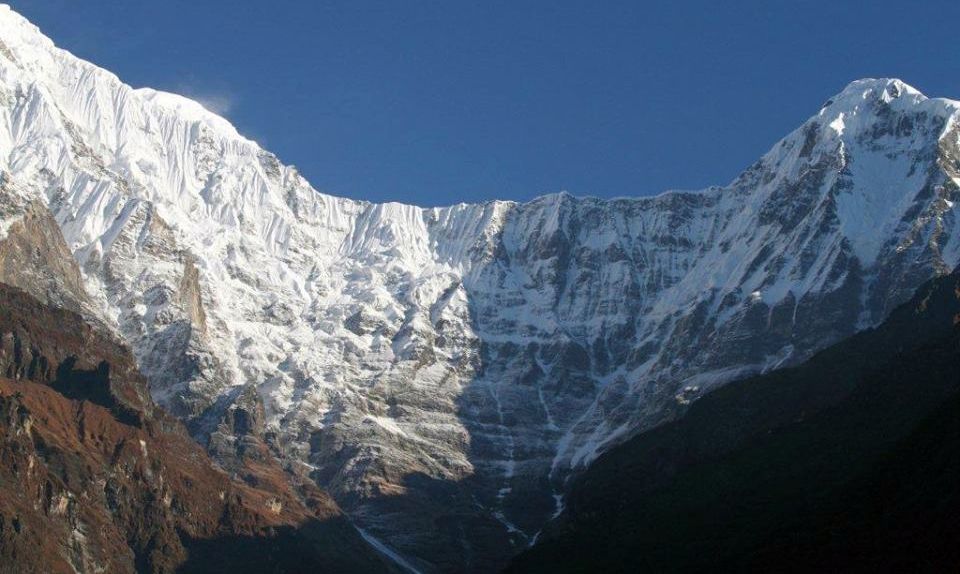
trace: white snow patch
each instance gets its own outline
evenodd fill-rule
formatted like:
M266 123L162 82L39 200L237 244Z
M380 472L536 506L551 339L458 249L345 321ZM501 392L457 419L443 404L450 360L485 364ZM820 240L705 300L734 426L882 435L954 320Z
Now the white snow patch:
M829 127L835 131L838 136L842 136L845 128L844 119L844 114L842 111L834 120L830 122Z
M362 538L379 552L396 564L411 574L422 574L421 571L414 566L407 560L397 552L362 528L355 526L356 529L360 534Z

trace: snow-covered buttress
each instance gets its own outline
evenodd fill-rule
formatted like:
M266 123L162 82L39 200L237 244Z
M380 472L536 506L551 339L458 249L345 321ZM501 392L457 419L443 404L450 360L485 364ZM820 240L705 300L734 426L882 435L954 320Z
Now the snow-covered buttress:
M899 80L856 80L725 188L608 200L553 194L522 204L504 201L436 208L362 202L320 194L296 171L190 99L148 89L132 89L112 74L59 49L23 18L4 6L0 11L0 163L6 204L1 231L6 236L31 201L47 205L81 270L90 310L130 344L157 400L187 421L197 438L218 449L240 439L224 419L239 397L259 397L265 413L261 431L287 466L329 489L366 532L422 570L488 570L506 559L504 548L522 548L558 509L565 477L617 440L676 416L702 392L742 374L792 364L852 332L875 324L926 278L952 270L960 258L960 229L953 202L960 200L960 103L926 97Z

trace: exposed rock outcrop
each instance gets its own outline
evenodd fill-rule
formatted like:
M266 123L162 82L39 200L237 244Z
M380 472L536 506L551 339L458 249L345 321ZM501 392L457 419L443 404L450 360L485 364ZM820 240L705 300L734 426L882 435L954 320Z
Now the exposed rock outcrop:
M960 562L960 532L956 528L960 499L960 271L927 283L881 325L829 347L800 366L734 382L695 401L684 418L644 433L609 451L575 480L562 515L542 533L538 543L515 560L511 572L875 572L954 571Z
M79 314L46 306L18 289L0 283L0 513L0 572L88 572L298 572L309 566L312 570L369 572L392 568L361 538L330 497L309 483L297 487L268 452L237 456L232 474L220 469L192 439L178 421L154 406L130 353L113 338L86 324Z
M126 86L115 76L65 52L9 9L0 9L0 166L50 208L79 267L98 316L129 344L156 400L187 423L192 434L232 468L232 457L264 447L280 456L287 468L330 490L361 525L425 571L492 570L525 545L554 514L568 478L610 446L680 415L705 392L745 375L798 363L825 346L878 323L920 284L960 263L960 218L956 216L960 103L925 96L897 79L854 81L726 187L607 200L553 194L523 204L504 202L431 208L361 202L325 195L222 119L184 97Z
M71 251L65 242L56 221L43 201L24 190L18 188L7 173L0 171L0 219L4 222L3 231L0 235L0 282L18 287L50 304L78 311L85 309L89 312L89 299L86 294L81 274Z

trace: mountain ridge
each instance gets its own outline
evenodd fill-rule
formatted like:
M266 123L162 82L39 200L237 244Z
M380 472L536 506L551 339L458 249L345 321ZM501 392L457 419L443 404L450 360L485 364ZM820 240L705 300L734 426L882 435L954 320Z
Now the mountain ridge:
M930 280L875 329L867 329L824 350L801 365L733 382L699 400L684 417L639 435L609 451L574 481L565 511L538 543L515 561L510 572L616 571L699 572L710 567L722 571L855 572L948 571L957 560L956 532L948 526L957 505L957 466L950 454L960 448L956 414L960 401L960 381L955 374L960 355L960 272Z
M29 198L48 206L82 272L95 315L130 344L157 400L181 418L201 442L217 450L232 440L232 402L246 396L263 407L262 435L276 454L329 489L361 525L425 570L488 569L502 563L503 548L524 547L560 507L566 478L612 444L680 415L701 393L745 374L795 363L830 343L878 322L925 280L953 268L960 259L960 226L952 205L960 199L960 132L955 101L926 98L896 79L854 82L726 187L607 201L555 193L524 203L494 201L437 208L361 202L321 194L275 156L180 99L126 87L117 77L56 49L36 28L6 9L0 34L0 166ZM426 528L424 519L470 523L471 532L451 530L438 540ZM478 558L465 564L459 549L467 547Z
M231 465L218 466L175 419L154 405L128 349L74 312L44 304L18 288L0 283L0 480L0 572L235 572L292 571L305 565L339 571L364 572L392 568L363 540L329 496L307 482L298 486L256 441L249 441Z

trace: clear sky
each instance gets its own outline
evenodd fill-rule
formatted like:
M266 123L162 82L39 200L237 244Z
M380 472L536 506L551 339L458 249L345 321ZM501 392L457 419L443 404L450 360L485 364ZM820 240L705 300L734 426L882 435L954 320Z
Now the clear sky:
M691 2L545 1L261 1L12 0L11 5L42 28L59 45L118 74L127 83L183 93L227 117L244 133L301 170L317 188L330 193L377 201L391 200L430 205L498 198L524 200L543 193L566 190L577 195L614 196L655 194L667 189L692 189L728 182L851 80L863 77L897 76L929 95L960 98L960 1Z

